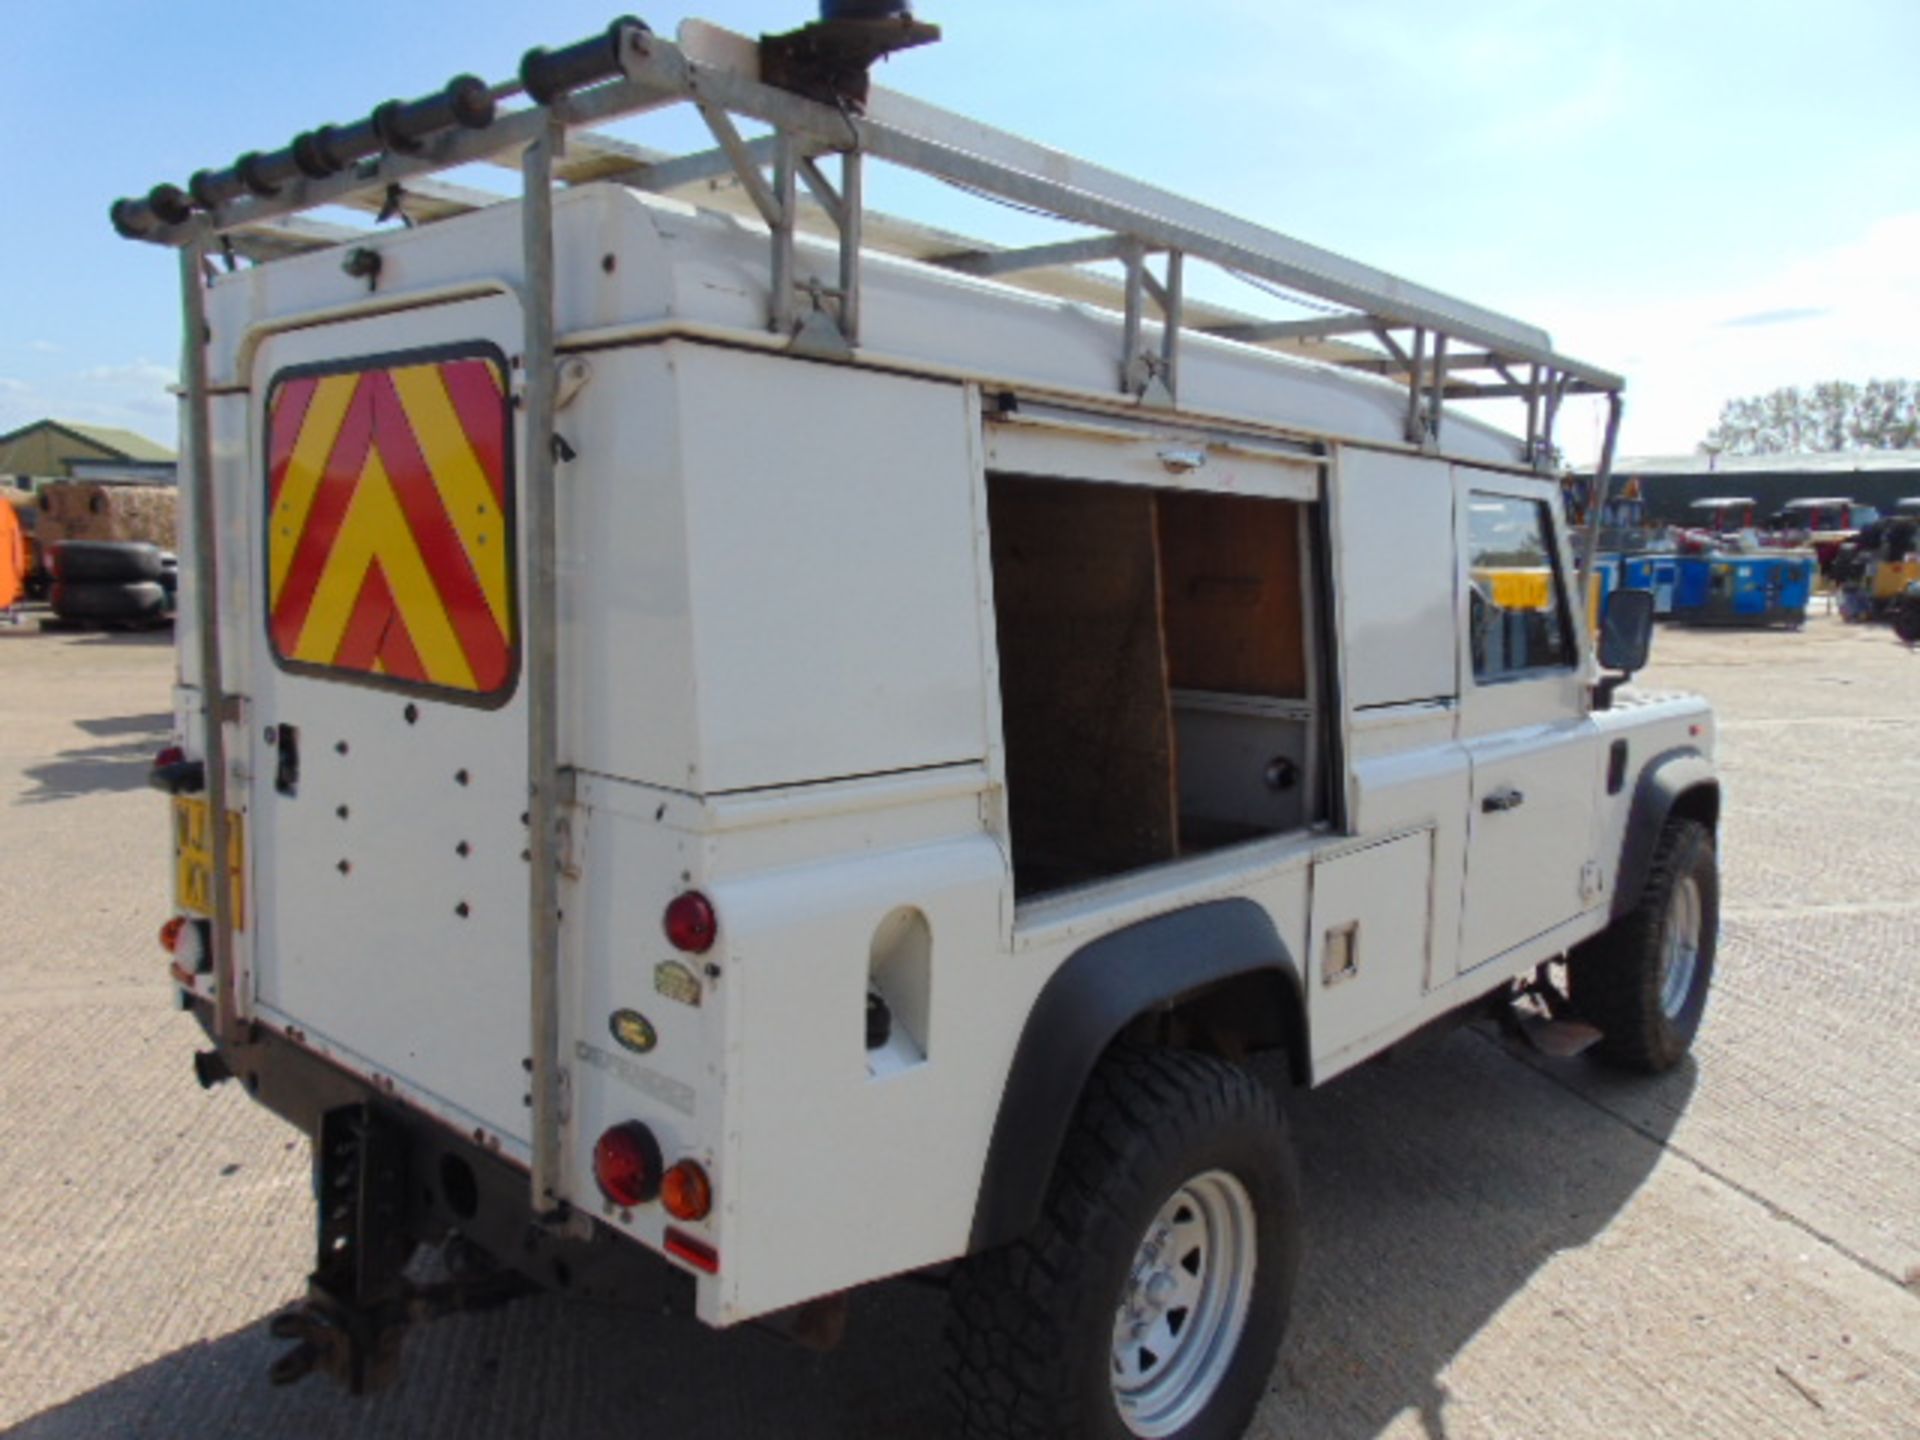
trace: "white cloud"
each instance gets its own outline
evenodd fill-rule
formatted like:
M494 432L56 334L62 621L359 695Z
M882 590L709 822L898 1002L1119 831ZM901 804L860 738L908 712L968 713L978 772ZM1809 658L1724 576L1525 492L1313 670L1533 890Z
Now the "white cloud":
M27 349L42 354L57 354L62 352L62 347L50 341L43 339L35 339L27 342Z
M124 363L100 365L82 370L39 375L33 383L0 376L0 432L49 417L130 429L164 444L172 444L177 424L177 403L168 388L177 382L174 368L141 357Z
M95 384L126 388L133 391L149 390L162 392L176 383L177 372L174 367L163 365L143 359L126 364L95 367L81 373L80 379Z
M1912 337L1920 328L1920 212L1880 220L1846 243L1802 259L1753 284L1703 291L1682 301L1602 312L1557 305L1556 339L1564 350L1625 373L1629 380L1622 454L1687 454L1706 436L1726 400L1829 379L1920 378ZM1571 458L1585 462L1598 450L1598 404L1585 403L1575 409L1563 440Z

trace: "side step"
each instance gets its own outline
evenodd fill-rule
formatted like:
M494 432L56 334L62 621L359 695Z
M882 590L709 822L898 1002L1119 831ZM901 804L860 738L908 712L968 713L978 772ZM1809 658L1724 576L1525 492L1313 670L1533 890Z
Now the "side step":
M1497 1004L1496 1017L1502 1030L1510 1039L1552 1059L1568 1059L1583 1053L1604 1038L1602 1030L1576 1017L1571 1001L1555 981L1549 964L1542 964L1531 981L1517 988L1503 1004Z
M1557 1059L1571 1058L1584 1052L1604 1038L1601 1030L1585 1022L1571 1019L1554 1019L1535 1009L1514 1004L1503 1012L1503 1029L1536 1052Z

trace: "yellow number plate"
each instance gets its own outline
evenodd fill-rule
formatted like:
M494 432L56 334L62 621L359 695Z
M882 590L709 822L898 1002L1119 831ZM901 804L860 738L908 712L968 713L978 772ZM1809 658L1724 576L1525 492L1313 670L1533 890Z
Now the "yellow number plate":
M209 916L213 914L212 863L209 808L203 797L179 796L174 799L174 822L176 897L181 908ZM229 868L235 928L244 930L244 824L242 815L229 811Z

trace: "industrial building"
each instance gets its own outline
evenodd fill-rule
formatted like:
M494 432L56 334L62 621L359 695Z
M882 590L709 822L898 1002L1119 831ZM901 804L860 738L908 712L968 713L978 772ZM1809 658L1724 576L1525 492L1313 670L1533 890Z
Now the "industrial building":
M30 490L36 481L51 479L80 479L117 483L170 484L176 483L176 455L172 450L130 430L45 418L0 436L0 484Z
M1637 479L1649 521L1678 522L1688 521L1690 508L1697 500L1729 496L1750 497L1755 518L1773 515L1793 499L1813 497L1847 499L1888 512L1903 498L1920 496L1920 451L1852 451L1817 454L1776 454L1752 456L1701 453L1662 457L1630 457L1615 462L1616 485Z

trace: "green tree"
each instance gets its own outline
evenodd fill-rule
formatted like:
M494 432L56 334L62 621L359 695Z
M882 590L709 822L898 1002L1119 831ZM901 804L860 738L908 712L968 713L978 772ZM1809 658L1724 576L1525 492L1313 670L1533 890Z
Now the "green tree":
M1718 422L1699 447L1704 451L1740 455L1835 452L1856 449L1889 450L1920 449L1920 381L1873 379L1862 385L1846 381L1825 381L1806 389L1786 386L1763 395L1726 401Z

